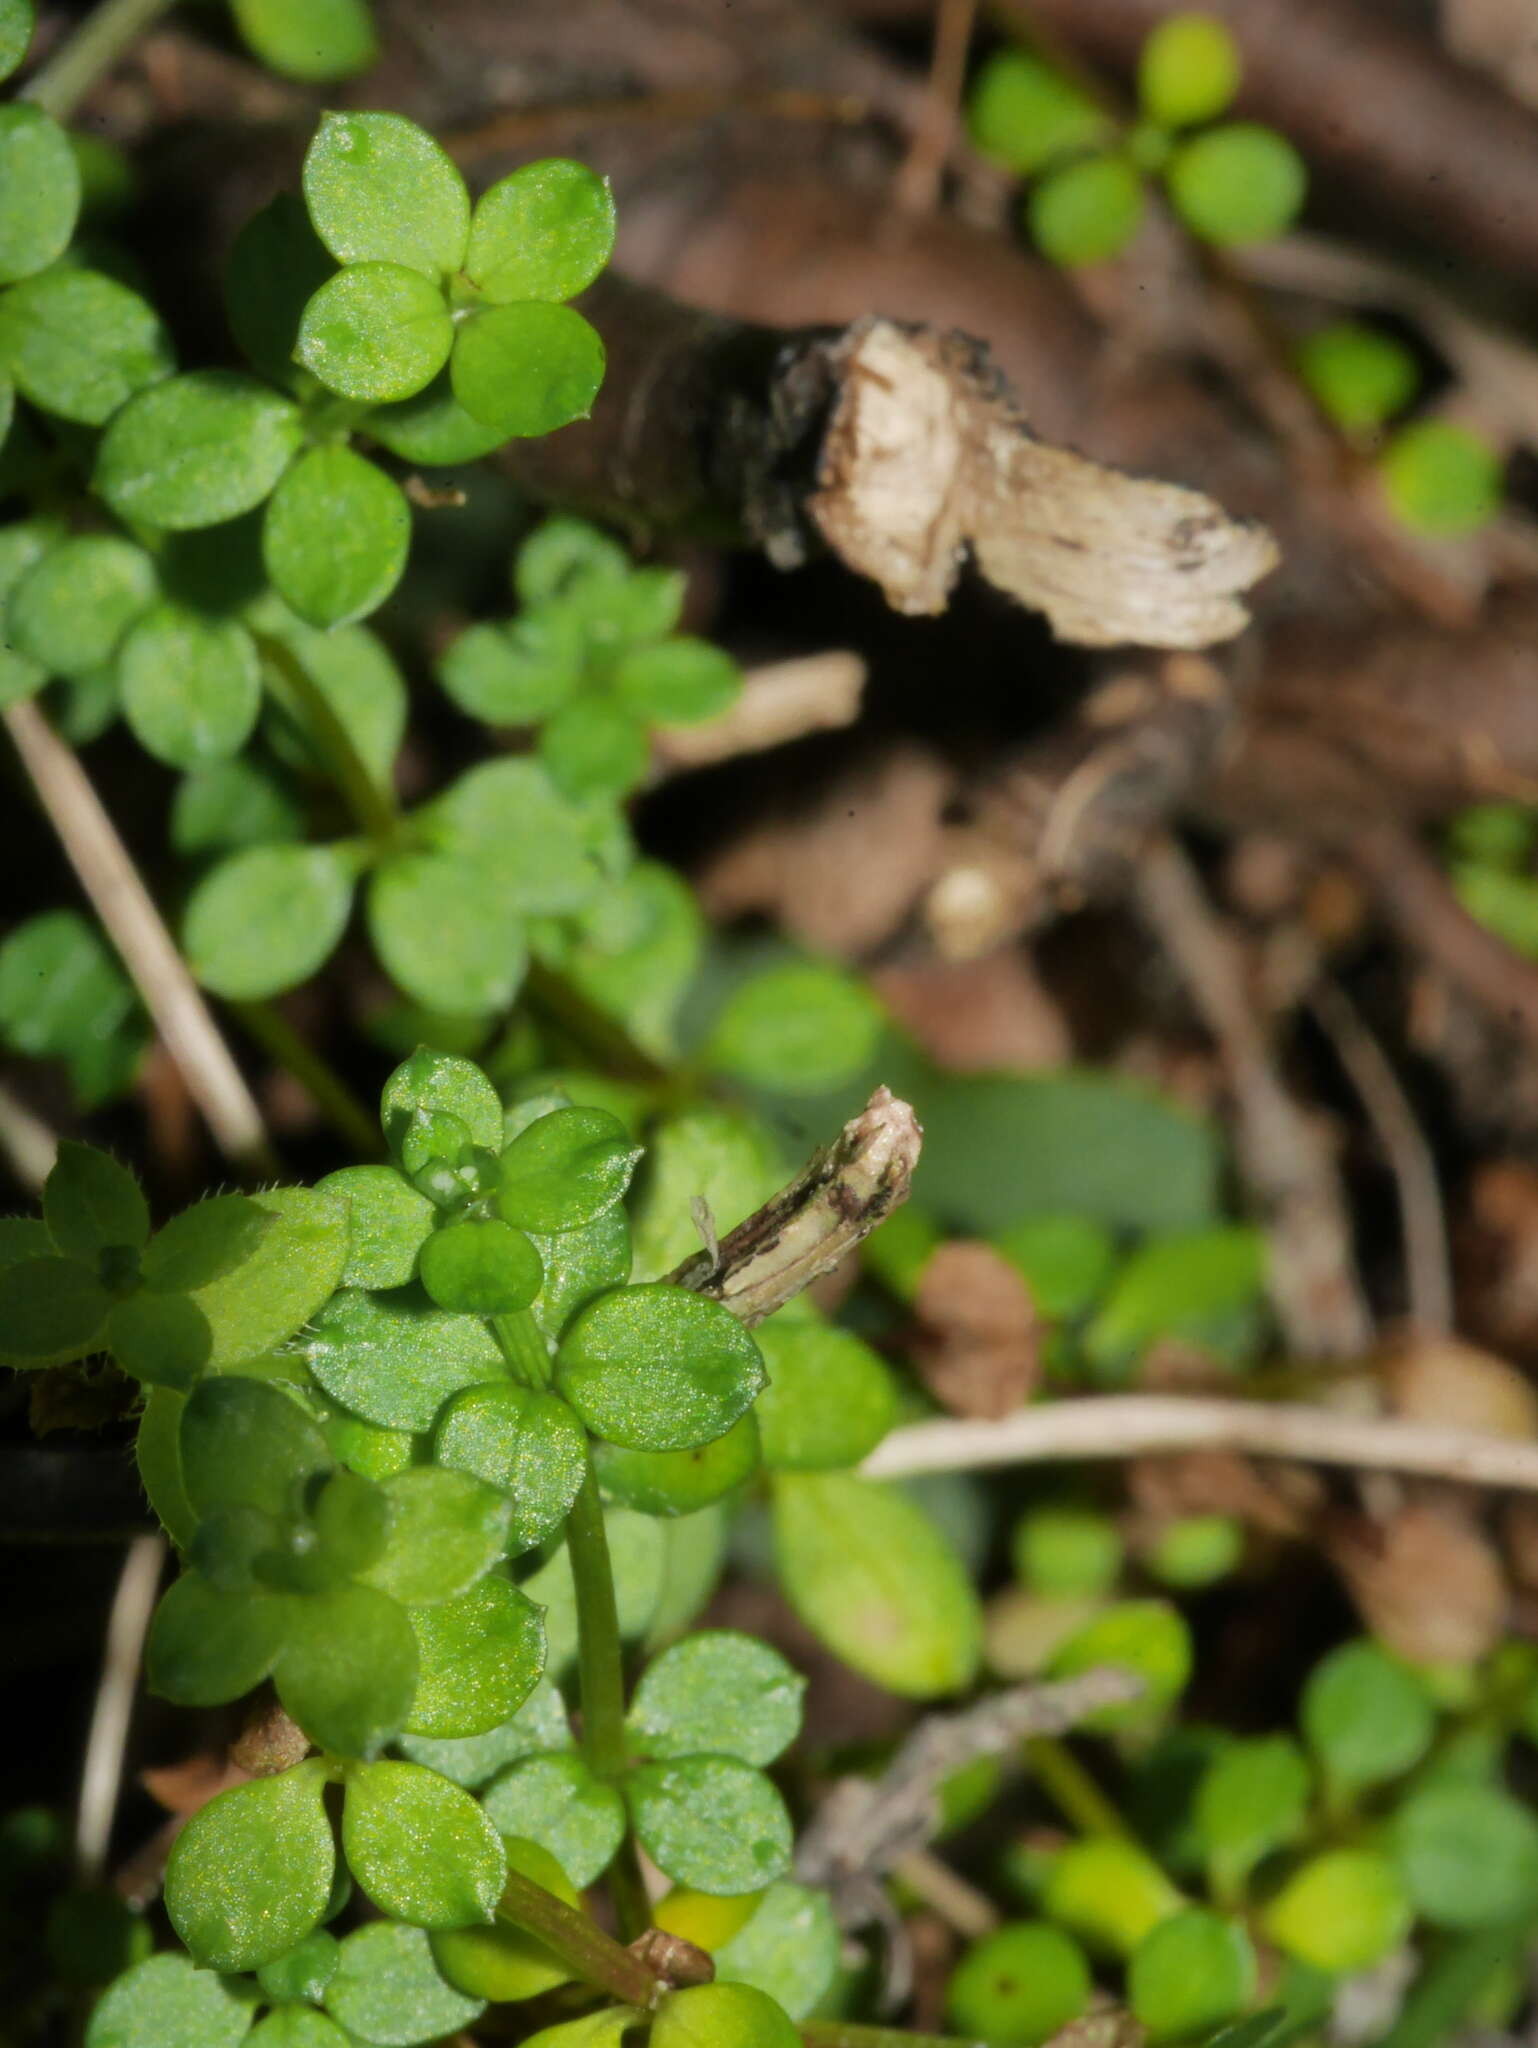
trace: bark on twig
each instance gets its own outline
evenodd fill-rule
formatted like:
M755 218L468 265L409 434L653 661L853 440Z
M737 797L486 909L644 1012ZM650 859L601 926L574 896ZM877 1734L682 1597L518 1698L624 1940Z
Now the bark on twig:
M1367 1417L1305 1404L1137 1394L1061 1400L1029 1407L999 1421L931 1420L895 1430L860 1468L867 1478L889 1479L930 1472L1088 1459L1118 1459L1198 1449L1218 1449L1361 1469L1419 1475L1524 1492L1538 1491L1538 1444L1391 1418Z
M836 1141L816 1153L801 1174L712 1248L693 1255L667 1276L669 1282L719 1301L749 1327L761 1321L841 1262L867 1234L907 1198L923 1135L911 1108L883 1086L875 1091L865 1109L846 1124Z

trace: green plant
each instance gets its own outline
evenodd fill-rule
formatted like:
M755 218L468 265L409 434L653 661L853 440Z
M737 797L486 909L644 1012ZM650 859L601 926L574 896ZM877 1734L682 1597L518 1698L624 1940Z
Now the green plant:
M1022 176L1037 179L1026 199L1026 220L1037 246L1053 261L1070 267L1108 261L1129 246L1142 222L1147 178L1161 178L1175 212L1198 238L1220 246L1266 240L1286 230L1301 209L1306 189L1306 168L1286 138L1261 124L1233 121L1213 126L1238 93L1243 73L1239 49L1225 25L1213 16L1192 13L1168 16L1151 31L1140 54L1137 84L1140 118L1124 132L1089 92L1029 51L1009 46L988 59L974 85L968 107L970 132L978 146Z

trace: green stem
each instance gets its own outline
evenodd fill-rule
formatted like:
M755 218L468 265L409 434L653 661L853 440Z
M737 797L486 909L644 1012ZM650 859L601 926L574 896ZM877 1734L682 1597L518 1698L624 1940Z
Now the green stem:
M389 846L398 838L401 820L394 792L377 782L331 702L289 647L269 634L253 634L263 663L280 677L287 693L295 700L343 798L362 832L379 847Z
M600 1779L617 1786L623 1778L629 1761L625 1735L625 1701L621 1644L612 1572L597 1482L590 1461L566 1522L566 1535L576 1597L579 1681L583 1723L583 1745L589 1765ZM628 1834L609 1872L609 1887L622 1934L632 1940L650 1924L650 1913L634 1847Z
M228 1006L245 1031L283 1068L297 1080L335 1128L368 1162L385 1158L385 1151L377 1120L370 1115L334 1067L309 1045L295 1030L280 1010L266 1002L232 1002Z
M987 2048L973 2037L954 2037L834 2020L811 2020L800 2023L799 2031L808 2048Z
M1125 1838L1129 1832L1119 1813L1072 1751L1061 1740L1051 1737L1035 1737L1025 1743L1027 1761L1044 1790L1071 1824L1082 1834Z
M105 0L41 67L24 88L22 96L62 122L74 109L80 100L171 4L173 0Z
M520 1873L510 1872L496 1911L497 1920L534 1935L566 1962L581 1978L629 2004L649 2011L665 1987L660 1979L640 1957L615 1941L589 1918Z
M514 1375L526 1384L538 1388L549 1387L552 1376L549 1350L531 1311L525 1309L494 1316L490 1318L494 1335Z

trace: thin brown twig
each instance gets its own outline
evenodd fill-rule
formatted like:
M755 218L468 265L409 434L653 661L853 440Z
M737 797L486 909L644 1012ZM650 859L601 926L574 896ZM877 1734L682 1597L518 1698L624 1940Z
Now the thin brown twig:
M257 1105L113 823L75 754L55 733L36 703L23 701L6 708L3 718L40 802L92 906L121 957L163 1041L223 1153L241 1170L269 1176L278 1169Z
M933 213L938 205L944 171L956 134L965 79L967 58L976 21L978 0L938 0L927 86L909 147L893 179L892 200L896 210L912 218Z
M135 1537L127 1547L109 1617L104 1655L85 1750L75 1832L77 1880L84 1886L95 1886L102 1878L122 1780L124 1758L143 1651L166 1554L165 1539L159 1534Z
M1538 1492L1538 1444L1393 1417L1367 1416L1295 1402L1268 1403L1241 1399L1132 1394L1047 1401L986 1422L942 1418L900 1428L887 1437L861 1466L863 1477L889 1479L936 1471L973 1470L1032 1463L1131 1458L1201 1449L1217 1449L1373 1471L1407 1473L1520 1492Z
M1450 1331L1455 1316L1449 1240L1435 1158L1410 1101L1382 1047L1339 985L1326 979L1315 985L1308 1004L1334 1047L1373 1124L1395 1179L1400 1208L1406 1290L1411 1318L1419 1330L1429 1333Z
M1306 1355L1358 1356L1368 1348L1373 1330L1353 1262L1348 1209L1332 1163L1282 1083L1247 995L1235 949L1212 911L1190 861L1172 839L1150 846L1136 873L1135 898L1146 922L1169 954L1222 1055L1236 1114L1236 1155L1240 1171L1261 1212L1271 1254L1269 1285L1288 1343Z

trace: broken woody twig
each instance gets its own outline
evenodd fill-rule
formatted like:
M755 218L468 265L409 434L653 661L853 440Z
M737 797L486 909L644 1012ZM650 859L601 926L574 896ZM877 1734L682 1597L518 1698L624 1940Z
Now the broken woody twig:
M669 1282L720 1301L747 1326L757 1324L841 1262L868 1233L907 1198L923 1135L911 1106L882 1085L830 1145L817 1152L800 1175L717 1243L683 1262L667 1276Z

